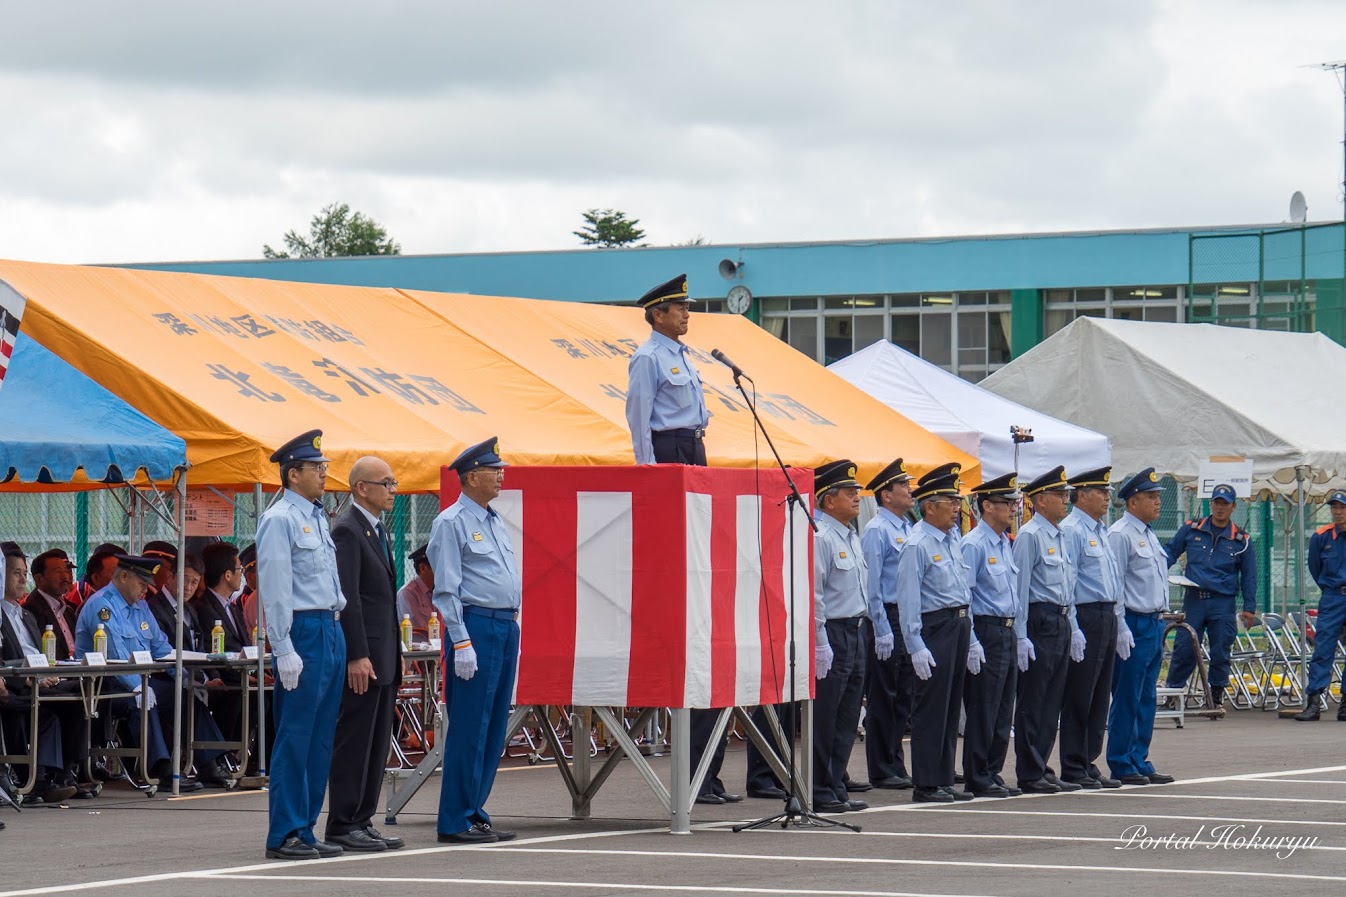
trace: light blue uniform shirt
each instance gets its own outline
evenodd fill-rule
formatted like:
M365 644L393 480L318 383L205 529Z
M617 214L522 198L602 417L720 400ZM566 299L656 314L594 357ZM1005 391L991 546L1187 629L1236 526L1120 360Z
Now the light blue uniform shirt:
M131 661L134 651L150 651L152 658L158 659L172 654L174 650L143 599L130 606L112 582L89 598L82 607L77 621L75 633L75 657L82 661L86 653L94 650L94 635L101 622L107 637L106 659ZM141 677L136 674L116 677L128 692L141 685ZM107 620L99 619L106 610Z
M1124 614L1124 607L1119 600L1121 588L1121 570L1110 547L1106 525L1075 507L1062 523L1070 559L1074 565L1075 575L1074 599L1076 606L1091 603L1114 603L1117 616Z
M709 415L705 402L700 377L683 344L654 331L650 337L631 357L628 367L629 380L626 401L626 414L637 464L655 464L651 432L673 429L702 429L708 425Z
M815 588L814 605L815 637L817 646L829 644L825 626L826 620L854 618L868 614L867 582L868 578L865 560L858 536L850 526L841 523L831 516L820 511L815 514L819 529L815 536L814 555Z
M971 598L971 612L976 616L1007 618L1018 617L1018 605L1016 594L1018 569L1013 560L1012 542L1007 534L998 534L983 520L960 542L963 559L967 567Z
M503 520L493 509L484 508L464 494L452 505L440 513L433 523L426 556L435 574L433 602L442 615L450 646L470 641L462 618L464 604L491 609L518 611L521 605L521 581L512 544Z
M274 655L290 654L295 650L289 638L294 614L300 611L340 611L347 604L339 583L334 546L326 513L322 505L285 489L278 500L262 514L256 534L258 589L265 611L267 635Z
M1027 620L1029 605L1038 601L1069 608L1068 615L1072 632L1079 631L1073 600L1074 574L1065 539L1061 530L1040 515L1036 515L1021 528L1015 541L1013 555L1018 570L1016 592L1020 602L1015 627L1016 636L1020 639L1027 638Z
M899 613L903 639L909 653L913 654L926 648L922 636L922 613L948 608L968 607L971 599L967 574L959 539L955 539L949 532L938 530L922 520L913 527L911 535L899 557L897 571L897 585Z
M1109 528L1109 541L1122 573L1122 596L1126 609L1141 613L1154 613L1168 610L1168 587L1167 583L1168 557L1166 550L1150 527L1128 512Z
M877 638L893 634L883 605L897 604L897 564L899 555L910 535L911 526L909 522L886 508L881 508L866 526L861 537L861 547L867 570L867 585L868 611Z

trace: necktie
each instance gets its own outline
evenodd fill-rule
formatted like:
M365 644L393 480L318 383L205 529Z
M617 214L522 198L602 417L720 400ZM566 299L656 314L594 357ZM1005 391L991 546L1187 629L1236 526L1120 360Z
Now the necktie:
M392 566L391 553L386 533L381 523L376 523L375 530L381 544L386 561Z

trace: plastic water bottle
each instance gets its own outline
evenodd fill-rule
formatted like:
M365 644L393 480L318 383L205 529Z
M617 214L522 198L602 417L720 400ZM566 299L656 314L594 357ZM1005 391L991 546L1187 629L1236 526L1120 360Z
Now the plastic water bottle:
M427 629L428 639L432 642L438 641L441 637L440 623L437 612L432 612L427 625Z
M106 658L107 642L107 635L103 625L100 623L93 637L93 650L97 653L103 654Z
M402 646L404 650L410 651L412 647L413 633L413 626L411 622L409 614L404 614L400 626Z
M54 664L56 660L56 637L54 631L53 625L47 625L42 636L42 648L49 664Z
M211 632L211 653L216 654L224 654L225 634L221 620L215 620L213 628Z

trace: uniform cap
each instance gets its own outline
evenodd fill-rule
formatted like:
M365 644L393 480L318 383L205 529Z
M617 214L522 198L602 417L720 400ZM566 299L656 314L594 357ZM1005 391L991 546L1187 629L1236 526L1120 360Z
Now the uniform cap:
M1236 495L1232 486L1227 484L1221 484L1214 487L1211 496L1211 500L1223 500L1232 503L1236 502Z
M428 562L427 554L428 544L419 547L412 551L408 556L415 566L423 562Z
M1088 487L1097 488L1111 488L1110 476L1112 468L1109 466L1083 472L1076 475L1068 480L1068 485L1074 489L1080 489Z
M831 489L849 487L859 487L860 485L856 479L857 468L853 461L842 459L824 465L814 470L815 479L814 486L816 497Z
M461 475L481 467L502 468L508 466L499 455L499 445L497 437L492 437L464 450L449 466Z
M1064 466L1058 465L1030 482L1024 488L1024 496L1030 497L1045 491L1065 490L1068 486Z
M1010 473L984 482L970 489L973 495L985 497L990 496L997 496L1018 497L1018 487L1017 474Z
M251 543L242 550L239 555L239 560L245 569L256 565L257 559L257 551L255 543Z
M913 497L918 501L937 496L944 495L958 496L959 492L959 483L957 474L947 474L940 477L932 477L928 475L922 479L913 493Z
M280 447L269 457L272 463L282 464L301 461L309 461L326 462L330 460L323 455L321 444L322 436L322 430L315 429L306 432L294 438Z
M1119 491L1119 497L1124 501L1135 495L1143 492L1158 491L1162 489L1154 468L1150 467L1143 470L1128 479Z
M178 547L166 541L157 540L146 543L141 552L142 556L171 561L176 563L178 556Z
M919 479L917 484L918 488L930 481L943 478L951 475L956 478L961 472L961 464L957 462L949 462L935 468L928 472Z
M1335 503L1346 504L1346 491L1338 490L1332 493L1327 500L1328 504Z
M870 491L876 493L895 483L909 481L911 478L906 469L903 459L898 458L887 466L864 487Z
M122 554L117 556L118 570L126 570L135 574L147 583L151 583L161 566L159 559L151 557L135 556Z
M689 301L687 275L684 273L651 289L636 302L642 309L647 309L665 302L678 301Z

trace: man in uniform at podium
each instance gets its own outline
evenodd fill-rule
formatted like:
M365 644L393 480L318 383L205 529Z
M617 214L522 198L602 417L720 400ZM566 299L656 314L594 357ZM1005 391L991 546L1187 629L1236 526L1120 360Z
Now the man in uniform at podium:
M688 332L690 313L686 274L682 274L651 289L637 301L653 331L648 339L629 360L626 411L636 464L673 463L706 467L704 436L709 417L698 373L681 338ZM718 775L724 758L725 740L721 738L696 799L699 804L720 804L742 800L741 795L728 793ZM691 710L690 715L691 768L696 770L706 750L720 710Z

